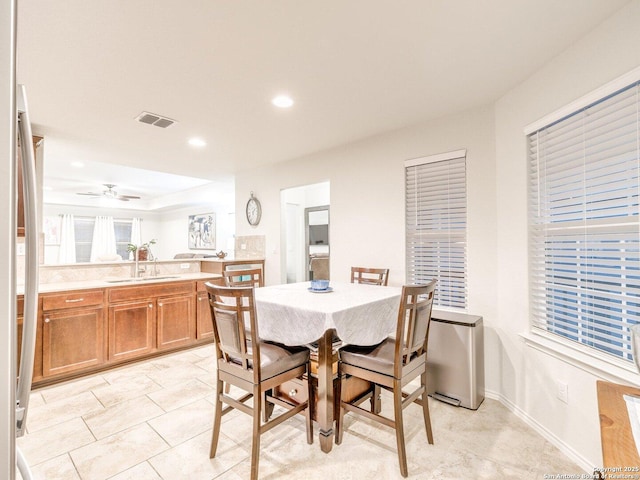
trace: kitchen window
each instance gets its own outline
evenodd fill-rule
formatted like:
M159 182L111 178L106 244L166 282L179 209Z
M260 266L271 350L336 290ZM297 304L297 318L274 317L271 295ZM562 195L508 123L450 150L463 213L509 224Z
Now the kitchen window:
M434 278L438 280L433 305L458 309L467 309L466 216L466 149L453 152L410 160L405 163L406 266L407 282L414 284L426 284Z
M75 217L74 222L76 253L76 262L90 262L93 237L95 222L95 217ZM117 254L126 260L130 257L126 246L131 242L132 219L114 219L114 226Z
M633 360L629 327L640 321L640 225L639 221L640 163L640 86L637 73L636 80L625 84L620 80L527 129L529 176L529 253L531 325L533 331L559 339L587 353L612 361L629 362Z

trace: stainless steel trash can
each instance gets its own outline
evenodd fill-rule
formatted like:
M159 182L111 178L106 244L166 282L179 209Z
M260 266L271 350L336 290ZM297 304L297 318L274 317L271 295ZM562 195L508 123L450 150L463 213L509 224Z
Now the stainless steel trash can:
M484 359L483 336L483 320L481 316L442 311L433 309L430 327L427 358L428 368L428 394L434 398L454 405L476 410L484 399Z

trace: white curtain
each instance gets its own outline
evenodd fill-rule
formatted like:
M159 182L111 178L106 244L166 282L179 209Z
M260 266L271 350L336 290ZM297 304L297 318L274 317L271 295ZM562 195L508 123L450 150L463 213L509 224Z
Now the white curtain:
M132 221L131 238L130 243L138 246L142 243L141 240L141 218L133 218ZM134 259L133 252L129 252L129 259L132 260Z
M74 216L71 214L65 214L61 216L60 245L58 255L58 263L62 264L67 263L76 263L75 233L74 224Z
M95 262L105 258L115 258L117 254L113 217L109 216L97 216L95 222L92 243L90 261Z

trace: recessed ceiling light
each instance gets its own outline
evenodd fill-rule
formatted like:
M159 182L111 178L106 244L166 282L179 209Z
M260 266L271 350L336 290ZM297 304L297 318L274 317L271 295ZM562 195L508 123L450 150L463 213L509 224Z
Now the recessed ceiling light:
M294 102L293 102L292 98L286 95L278 95L272 99L272 103L276 106L280 108L288 108L292 106Z
M69 164L73 167L78 168L82 168L84 167L84 163L80 161L74 161Z
M199 138L192 138L188 140L189 145L193 146L194 147L202 147L206 146L206 142L203 140Z

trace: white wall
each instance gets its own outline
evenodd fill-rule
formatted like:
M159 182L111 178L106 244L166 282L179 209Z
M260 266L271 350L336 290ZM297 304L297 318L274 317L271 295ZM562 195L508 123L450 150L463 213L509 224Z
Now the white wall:
M157 247L159 258L164 259L172 259L176 253L183 253L190 252L194 253L211 254L221 250L232 254L235 228L235 217L234 212L224 208L216 208L209 206L202 206L198 207L190 207L171 211L163 214L160 220L158 238L163 240ZM205 250L189 250L188 245L188 216L197 215L211 212L215 212L216 230L216 242L215 249Z
M489 107L482 107L448 118L422 124L300 159L242 173L236 176L236 210L242 211L251 191L261 200L263 208L262 222L253 228L239 215L236 230L238 235L261 234L266 236L266 284L280 284L280 189L329 180L331 193L331 276L333 281L349 281L350 267L355 264L390 268L390 285L402 285L405 281L404 207L404 161L413 158L467 148L468 203L468 225L469 311L489 319L495 315L496 295L496 224L493 110Z
M488 363L491 367L492 385L506 402L534 421L538 428L567 447L569 453L582 460L584 468L601 465L601 454L595 380L599 377L524 344L520 335L528 330L526 144L523 130L525 126L640 65L640 1L633 1L624 9L597 28L497 102L495 108L498 226L498 316L491 322L496 335L487 339L486 348ZM565 404L557 400L557 381L568 383L569 403Z

